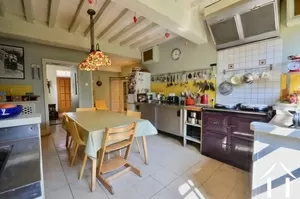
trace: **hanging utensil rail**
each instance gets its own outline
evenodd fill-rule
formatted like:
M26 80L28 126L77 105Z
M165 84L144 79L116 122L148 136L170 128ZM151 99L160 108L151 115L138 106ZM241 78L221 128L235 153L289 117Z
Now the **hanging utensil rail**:
M230 70L232 69L226 70L224 68L223 72L224 76L227 72L231 72L245 70L246 71L251 70L262 69L266 68L267 70L267 68L271 71L273 69L273 65L271 64L268 66L261 67L247 68L238 69L234 69Z
M191 70L184 71L172 72L166 73L156 74L151 75L153 76L161 76L165 75L168 76L180 74L191 73L195 72L199 72L212 71L214 66L216 65L211 66L210 68L206 68Z

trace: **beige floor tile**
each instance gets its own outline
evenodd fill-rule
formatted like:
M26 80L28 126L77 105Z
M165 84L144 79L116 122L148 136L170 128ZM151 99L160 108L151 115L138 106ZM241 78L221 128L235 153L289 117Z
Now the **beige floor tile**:
M158 169L155 173L154 172L151 176L157 181L164 186L166 186L178 177L179 176L170 171L164 168L163 168L159 170Z
M157 193L152 197L150 198L153 199L180 199L183 197L179 197L179 196L175 194L167 188L165 188L163 189Z
M199 162L195 165L189 170L183 174L182 173L181 177L192 181L197 187L201 186L204 182L208 180L209 176L210 178L222 164L222 163L216 160L209 158L205 157Z
M135 185L134 186L135 190L141 195L145 198L150 198L162 189L165 188L159 182L155 180L150 176Z
M76 198L81 199L79 198L86 199L108 199L108 198L103 189L97 184L96 187L95 191L91 192L90 189L90 178L83 178L83 179L79 181L79 180L70 184L71 189L74 196L74 198Z
M251 197L251 184L250 179L251 177L248 172L243 172L242 177L238 182L234 188L233 189L228 198L229 199L250 199Z
M58 188L63 187L63 186L68 184L67 180L66 179L65 175L63 171L46 171L46 174L44 171L44 181L45 193L50 192Z
M49 199L69 199L73 198L72 194L68 185L67 185L65 186L64 186L60 188L54 190L48 193L46 193L46 197L44 198Z
M216 198L224 198L228 197L230 193L233 189L236 184L242 177L243 171L225 164L223 164L205 183L201 186L207 193Z

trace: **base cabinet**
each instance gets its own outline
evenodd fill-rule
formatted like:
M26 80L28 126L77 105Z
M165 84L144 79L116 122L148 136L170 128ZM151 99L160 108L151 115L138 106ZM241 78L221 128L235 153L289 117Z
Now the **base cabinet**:
M256 121L265 122L269 122L270 119L264 115L244 114L240 114L227 112L223 112L203 111L202 151L202 154L242 169L247 171L251 170L252 160L253 146L253 142L254 132L250 130L250 126L251 122Z
M157 119L156 124L157 124L156 128L161 131L163 131L168 133L173 134L177 136L182 136L181 131L181 111L180 109L164 107L157 107L156 110L156 117Z

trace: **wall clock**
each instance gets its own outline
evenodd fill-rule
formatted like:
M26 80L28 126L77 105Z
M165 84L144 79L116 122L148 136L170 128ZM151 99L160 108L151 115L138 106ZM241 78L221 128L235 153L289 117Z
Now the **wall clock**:
M179 60L182 54L180 49L178 48L176 48L172 50L171 56L173 60Z

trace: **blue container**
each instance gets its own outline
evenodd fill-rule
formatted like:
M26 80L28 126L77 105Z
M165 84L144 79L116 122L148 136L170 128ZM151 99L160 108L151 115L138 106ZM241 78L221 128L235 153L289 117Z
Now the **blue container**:
M0 107L0 119L3 119L19 115L22 111L23 107L20 105L15 106L17 107L9 108L3 108L1 109Z

